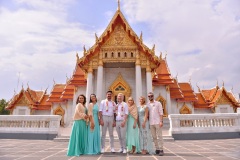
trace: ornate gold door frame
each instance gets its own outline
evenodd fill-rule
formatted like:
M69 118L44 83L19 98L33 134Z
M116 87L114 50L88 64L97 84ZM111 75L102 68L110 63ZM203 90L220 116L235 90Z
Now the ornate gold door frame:
M110 89L113 93L113 100L116 101L116 97L118 94L119 93L123 93L125 97L125 101L128 101L126 100L130 97L131 93L131 89L129 85L123 78L120 72L117 77L109 88L109 91Z
M162 104L163 110L163 116L165 117L169 116L168 115L166 107L166 101L161 95L155 100L158 101Z
M64 126L64 118L65 112L63 108L62 108L60 104L54 111L54 115L60 115L62 117L60 122L60 126Z

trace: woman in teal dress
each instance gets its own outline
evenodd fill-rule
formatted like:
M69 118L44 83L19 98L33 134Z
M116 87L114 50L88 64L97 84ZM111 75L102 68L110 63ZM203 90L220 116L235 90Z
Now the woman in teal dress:
M79 155L87 154L88 138L88 132L87 123L88 119L87 110L85 106L86 101L86 97L84 95L80 95L77 100L76 104L77 104L74 115L73 119L74 121L73 123L72 130L69 142L67 155L70 156L81 156Z
M136 106L132 97L129 97L128 100L128 108L129 112L127 124L127 146L128 152L129 150L131 154L140 152L139 141L139 127L137 125L138 119L138 115L137 106Z
M89 117L90 125L88 128L88 150L87 154L92 154L90 155L96 154L100 154L101 143L100 138L100 133L99 118L98 114L99 110L97 102L97 99L95 94L91 94L90 97L90 102L88 108L88 113Z
M140 106L138 106L138 119L140 135L140 144L141 154L145 154L149 153L150 154L154 154L153 143L152 144L152 139L150 131L148 116L148 110L149 112L147 105L145 103L145 99L142 95L139 100L140 100Z

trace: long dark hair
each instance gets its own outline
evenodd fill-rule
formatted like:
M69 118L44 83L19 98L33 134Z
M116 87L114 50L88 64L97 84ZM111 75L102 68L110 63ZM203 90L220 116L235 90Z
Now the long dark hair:
M79 95L77 99L76 104L81 103L79 102L79 98L81 95L84 99L83 105L85 105L86 101L86 97L82 94L80 95Z
M90 99L89 103L92 103L91 96L95 96L95 97L97 96L95 94L91 94L90 97ZM96 102L97 102L97 98L96 98Z

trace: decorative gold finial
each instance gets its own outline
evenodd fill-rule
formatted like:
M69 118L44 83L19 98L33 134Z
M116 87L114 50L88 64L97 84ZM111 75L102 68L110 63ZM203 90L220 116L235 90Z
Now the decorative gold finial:
M77 62L79 60L79 56L77 52L76 51L76 56Z
M222 79L223 83L222 85L224 88L224 81Z
M216 86L218 87L218 79L217 82Z
M232 85L231 92L233 92L233 87Z
M97 34L95 32L95 41L97 44L99 40Z
M27 86L29 90L30 89L29 84L29 82L27 82Z
M166 52L164 60L165 59L166 61L167 55L167 50Z
M22 82L22 90L24 90L24 84Z
M199 92L201 92L200 88L196 82L196 85L198 89Z
M55 79L54 81L54 77L53 80L54 86L56 84Z
M49 87L49 85L45 90L45 94L46 94Z
M178 82L178 71L176 75L176 79Z
M159 59L162 60L162 52L160 52L160 54Z
M152 50L153 54L155 51L155 45L154 43Z
M67 83L69 79L67 75L67 72L66 74L66 83Z
M86 50L85 45L83 46L84 56L86 54Z
M142 35L143 37L142 32L141 30L140 38L140 42L144 41L143 40L143 39Z
M191 75L189 78L189 82L191 85Z
M118 6L117 10L120 10L120 0L118 0Z

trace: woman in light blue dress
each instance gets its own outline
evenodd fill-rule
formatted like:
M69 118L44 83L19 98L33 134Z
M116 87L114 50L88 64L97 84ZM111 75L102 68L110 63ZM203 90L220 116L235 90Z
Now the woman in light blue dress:
M127 146L128 152L129 150L131 154L140 152L139 141L139 135L138 118L138 113L137 106L136 106L132 97L129 97L128 100L128 109L129 111L127 125Z
M84 95L80 95L77 99L76 105L77 104L74 115L73 120L74 120L72 128L72 130L69 142L67 155L70 156L79 156L85 154L87 154L88 138L88 130L86 121L88 121L87 110L85 106L86 101L86 97Z
M100 140L100 133L99 118L98 114L99 110L97 102L97 99L95 94L91 94L90 97L90 102L88 107L89 123L90 124L88 128L88 150L87 154L91 154L92 155L96 154L100 154L101 141Z
M142 95L139 100L140 100L140 105L138 107L138 118L139 122L140 136L140 144L141 154L145 154L149 153L150 154L154 154L153 144L152 142L152 138L151 136L149 123L148 116L148 111L149 111L145 101L145 99Z

